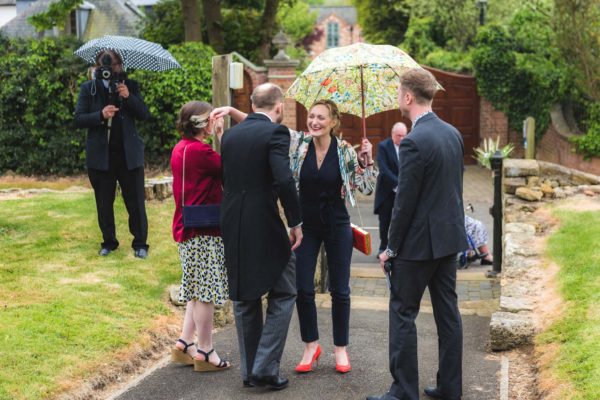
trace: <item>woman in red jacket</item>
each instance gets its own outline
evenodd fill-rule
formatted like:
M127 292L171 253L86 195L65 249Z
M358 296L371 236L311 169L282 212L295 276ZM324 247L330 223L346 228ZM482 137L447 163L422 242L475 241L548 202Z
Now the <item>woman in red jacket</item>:
M216 228L208 228L198 229L184 228L182 216L182 205L219 204L222 198L221 156L203 141L215 131L219 138L223 131L223 118L212 121L209 117L212 107L209 103L192 101L185 104L180 111L176 127L183 137L172 150L171 163L175 209L172 228L174 240L178 242L179 254L183 271L179 300L187 303L181 335L172 351L172 361L192 365L196 371L209 371L224 370L230 368L230 363L220 358L213 349L212 338L214 305L223 305L228 298L227 276L224 261L224 250L220 230ZM194 332L198 339L197 347L193 346Z

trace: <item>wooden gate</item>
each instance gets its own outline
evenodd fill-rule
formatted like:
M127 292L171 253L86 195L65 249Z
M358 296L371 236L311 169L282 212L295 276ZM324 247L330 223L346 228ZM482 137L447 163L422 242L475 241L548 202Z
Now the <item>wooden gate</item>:
M433 109L439 117L457 128L462 134L465 146L465 153L464 160L465 164L474 164L473 154L473 148L479 146L479 97L477 93L475 77L451 73L436 69L427 67L445 89L445 91L439 91L436 95L433 102ZM397 110L392 110L370 116L366 121L368 138L373 144L375 151L378 143L389 136L393 125L399 121L403 121L410 129L411 121L402 117L401 112ZM342 114L342 130L343 138L353 144L359 144L362 134L362 123L360 118L347 114ZM297 103L297 129L306 130L307 110L301 104Z

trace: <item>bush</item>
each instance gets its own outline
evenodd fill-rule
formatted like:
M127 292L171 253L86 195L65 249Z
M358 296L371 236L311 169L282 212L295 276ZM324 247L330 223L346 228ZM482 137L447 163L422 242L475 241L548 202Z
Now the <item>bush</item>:
M65 175L82 172L85 168L85 145L86 131L73 129L73 116L80 83L86 80L87 64L72 53L82 44L73 38L48 38L41 40L10 40L0 37L0 72L3 76L0 88L0 174L10 170L23 175ZM138 123L138 129L146 144L146 163L150 166L164 165L179 136L175 130L175 119L181 105L192 99L211 101L211 59L214 53L210 47L199 43L188 43L171 47L170 52L182 64L182 69L162 72L135 71L129 75L140 82L144 99L152 114L151 120Z
M2 49L0 53L0 72L3 76L0 94L0 173L10 170L24 175L39 174L68 174L81 171L84 166L85 132L74 130L72 122L75 102L79 83L84 79L83 74L86 69L85 63L72 53L81 43L71 37L61 39L49 38L41 40L2 40Z
M179 139L179 135L175 129L175 123L179 110L183 104L191 100L199 100L211 103L212 91L212 57L216 54L209 46L196 42L190 42L169 47L171 53L183 68L164 72L135 71L130 77L140 82L143 96L152 116L150 120L137 123L138 129L145 141L146 147L146 163L153 166L164 165L168 162L172 148Z
M569 140L576 145L577 151L587 158L596 157L600 157L600 103L593 103L588 106L589 116L586 122L587 128L587 134L580 136L574 136Z
M546 130L550 121L549 111L553 104L569 96L572 86L572 78L569 70L553 45L554 33L548 23L546 15L532 10L522 10L517 12L508 26L489 25L481 29L477 35L476 46L472 54L472 61L478 83L479 93L507 115L511 129L520 130L524 119L528 116L533 116L536 121L536 134L539 138Z

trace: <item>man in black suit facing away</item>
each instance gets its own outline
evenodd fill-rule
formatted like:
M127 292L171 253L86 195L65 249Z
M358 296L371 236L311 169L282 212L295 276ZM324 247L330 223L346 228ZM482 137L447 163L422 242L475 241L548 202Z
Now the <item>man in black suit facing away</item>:
M392 128L391 133L391 137L379 143L377 153L377 159L378 167L380 172L377 178L374 206L374 214L378 215L379 219L379 229L380 239L379 254L387 249L388 237L388 233L398 180L398 166L399 162L398 158L400 142L407 134L407 126L402 122L396 122Z
M221 207L221 226L228 277L230 297L234 302L234 311L240 351L240 366L244 386L260 386L275 390L282 389L288 385L288 379L279 376L279 367L296 298L295 257L292 251L300 245L302 238L300 207L295 184L291 173L289 156L290 136L288 128L280 124L283 118L283 93L278 86L268 83L256 87L251 97L253 112L245 120L224 133L222 141L222 160L224 191ZM277 198L281 201L290 231L289 239L279 213ZM266 319L263 324L261 296L268 292L268 303Z
M403 114L412 120L411 134L401 142L399 178L389 235L388 248L380 256L381 264L391 260L391 289L389 313L389 367L394 380L387 394L380 397L367 397L368 400L417 400L419 396L416 319L425 287L429 288L434 317L438 331L439 361L436 387L425 388L425 394L436 399L460 399L462 395L462 323L458 308L456 291L457 253L468 247L464 223L464 212L462 196L464 147L461 136L457 129L438 118L431 108L433 98L437 89L435 77L423 68L407 71L400 79L399 107Z

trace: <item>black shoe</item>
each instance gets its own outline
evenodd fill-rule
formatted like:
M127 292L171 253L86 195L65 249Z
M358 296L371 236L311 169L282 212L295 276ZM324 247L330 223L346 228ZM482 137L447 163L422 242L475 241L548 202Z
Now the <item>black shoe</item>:
M460 397L456 398L453 398L447 397L443 395L438 387L430 386L424 388L424 394L432 398L446 400L460 400Z
M134 256L141 259L144 259L148 257L148 252L146 249L142 248L138 249L137 248L134 252Z
M112 251L111 249L105 248L104 247L100 249L98 253L99 255L104 257L109 255Z
M482 266L483 265L493 265L493 260L489 260L485 258L482 258L480 262Z
M251 380L243 380L243 386L246 388L250 388L255 386L249 381Z
M250 383L255 386L260 387L266 387L272 390L280 390L285 388L289 385L289 380L278 375L271 375L269 376L254 376L250 378Z

